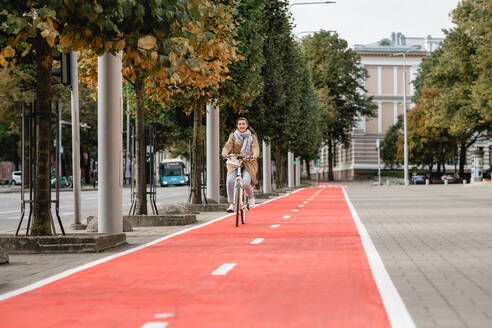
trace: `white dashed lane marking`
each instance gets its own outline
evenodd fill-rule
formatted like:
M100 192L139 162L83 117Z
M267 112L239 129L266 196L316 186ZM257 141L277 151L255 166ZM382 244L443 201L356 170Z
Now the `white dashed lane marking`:
M263 242L264 240L264 238L256 238L249 244L259 244Z
M292 216L288 215L283 216L284 219L288 219Z
M226 263L222 265L217 269L213 272L212 271L212 275L225 275L237 264L235 263Z
M299 204L298 207L304 207L304 205L303 204Z
M291 211L294 212L298 212L300 210L296 209L292 209Z
M168 323L166 322L147 322L149 323L145 323L141 328L163 328L167 327Z
M277 224L273 224L275 225L271 225L271 228L277 228L281 225Z
M154 317L157 318L167 318L172 317L175 315L171 313L162 313L160 314L155 314Z

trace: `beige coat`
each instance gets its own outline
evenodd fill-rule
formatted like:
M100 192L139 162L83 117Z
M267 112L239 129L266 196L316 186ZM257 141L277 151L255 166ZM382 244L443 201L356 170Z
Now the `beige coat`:
M229 136L228 140L224 146L222 150L222 155L226 155L231 152L234 154L239 154L242 148L242 144L238 144L235 140L233 132ZM256 176L258 169L258 164L256 160L251 161L245 161L244 164L245 168L252 178L252 186L258 183ZM251 147L252 147L253 156L258 158L260 149L259 147L258 140L256 134L251 135L253 138ZM233 165L227 164L227 175L231 174L236 168Z

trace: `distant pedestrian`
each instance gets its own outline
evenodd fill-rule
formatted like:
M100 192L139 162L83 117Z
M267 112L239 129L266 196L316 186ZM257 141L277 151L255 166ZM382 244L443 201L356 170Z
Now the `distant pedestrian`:
M93 171L92 178L93 188L95 189L96 187L98 176L97 168L96 167Z

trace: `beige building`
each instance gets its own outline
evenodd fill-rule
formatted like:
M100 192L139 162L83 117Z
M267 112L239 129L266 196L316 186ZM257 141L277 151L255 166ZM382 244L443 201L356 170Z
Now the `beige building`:
M351 180L375 175L378 168L377 151L376 144L378 139L382 141L389 127L396 123L397 117L403 113L403 103L404 93L403 72L406 71L407 82L406 86L407 110L410 110L413 105L411 101L414 91L411 81L416 77L420 63L426 57L440 45L444 38L434 38L430 36L422 38L406 37L400 33L392 33L392 40L386 39L375 44L365 45L355 45L354 50L360 55L362 65L369 71L365 86L368 96L373 96L373 101L377 106L377 115L373 118L361 117L357 127L353 130L352 141L349 147L338 146L334 160L334 173L335 179ZM476 144L469 152L481 147L485 151L484 166L485 171L490 168L490 142L487 140ZM327 147L322 147L320 169L322 176L327 177L328 167L328 154ZM448 172L453 170L454 164L450 162L447 168ZM468 165L472 157L471 153L468 157ZM403 51L406 55L405 61L402 55ZM381 161L381 169L385 165Z

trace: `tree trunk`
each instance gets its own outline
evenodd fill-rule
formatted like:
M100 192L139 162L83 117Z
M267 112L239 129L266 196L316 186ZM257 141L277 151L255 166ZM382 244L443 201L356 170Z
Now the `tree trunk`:
M25 150L24 157L24 161L22 164L22 174L23 172L22 182L25 188L29 188L29 184L31 180L31 169L32 169L29 165L30 156L30 152L29 150L32 145L30 143L30 137L31 137L29 129L30 128L29 124L29 120L25 116L24 121L24 141L25 145L23 145ZM27 116L28 112L28 106L33 106L32 102L30 105L26 104L24 106L24 112Z
M437 164L437 175L440 175L441 173L441 164L440 160Z
M43 38L39 35L35 42L35 46L37 62L37 78L36 103L38 115L36 117L37 123L37 128L34 132L36 136L36 154L34 154L36 160L34 176L34 207L32 221L31 235L51 235L51 210L50 165L51 129L51 102L52 98L51 79L53 58L52 55L52 50Z
M281 167L280 174L280 184L284 186L288 186L288 165L287 157L286 153L282 152L280 155L280 169Z
M429 170L429 180L430 180L432 176L433 166L434 165L432 162L428 164Z
M460 155L459 164L459 175L460 179L464 180L464 169L466 162L466 147L465 142L461 142L460 147Z
M276 187L277 189L281 188L281 184L282 168L283 159L282 161L281 153L279 148L276 148L275 151L275 174L274 178Z
M334 181L333 168L333 158L334 146L332 140L328 141L328 181Z
M197 106L194 110L193 140L192 148L193 156L193 166L192 189L192 204L202 204L202 199L201 195L202 183L201 179L202 167L202 110L201 101L199 101Z
M146 157L145 128L144 119L145 115L144 86L144 79L138 76L135 81L136 105L136 118L135 122L136 128L135 136L136 144L135 143L136 151L136 215L147 215L146 174Z
M228 116L227 111L220 111L220 118L219 125L220 123L219 134L219 139L220 145L224 146L226 141L225 138L225 123L226 121ZM220 191L220 195L224 197L227 197L226 177L227 173L226 166L224 165L220 165L220 176L221 186L223 186ZM220 153L222 152L222 148L219 149Z
M311 180L310 163L310 161L306 160L305 159L307 173L308 177L308 180Z

